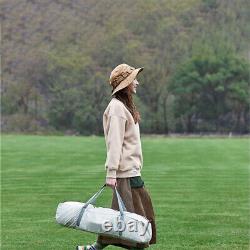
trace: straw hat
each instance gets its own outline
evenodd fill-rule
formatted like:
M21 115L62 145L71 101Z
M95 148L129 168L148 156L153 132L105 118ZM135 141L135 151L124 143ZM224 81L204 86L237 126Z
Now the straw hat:
M143 66L142 68L135 68L130 66L126 64L121 64L116 67L115 67L111 73L110 78L110 84L114 89L112 92L111 96L115 94L118 91L126 87L133 82L134 79L136 78L137 74L143 70Z

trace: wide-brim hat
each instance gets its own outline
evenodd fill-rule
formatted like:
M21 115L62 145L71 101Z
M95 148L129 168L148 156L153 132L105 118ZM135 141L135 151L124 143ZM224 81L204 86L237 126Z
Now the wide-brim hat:
M139 68L135 68L130 66L127 64L121 64L114 68L115 69L111 72L110 79L110 85L114 88L111 95L112 96L117 92L122 89L126 87L134 81L134 80L137 76L144 68L143 67Z

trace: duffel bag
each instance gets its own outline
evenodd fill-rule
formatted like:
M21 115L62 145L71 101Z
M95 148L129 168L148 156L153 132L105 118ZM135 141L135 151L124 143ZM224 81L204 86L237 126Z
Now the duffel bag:
M115 193L117 197L119 207L119 211L110 208L96 207L93 205L98 197L103 191L107 184L104 184L99 191L92 196L86 203L70 201L59 203L56 212L56 219L57 223L65 226L70 227L97 234L110 236L127 240L138 243L147 243L151 240L152 234L152 229L151 224L148 219L143 216L133 213L127 211L125 206L115 186Z

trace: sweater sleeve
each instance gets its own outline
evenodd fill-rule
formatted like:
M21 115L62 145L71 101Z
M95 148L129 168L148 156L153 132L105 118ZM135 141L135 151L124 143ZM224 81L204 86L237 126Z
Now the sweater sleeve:
M116 178L116 171L118 170L120 159L122 152L122 147L124 139L126 120L126 119L120 116L116 115L112 115L108 117L108 121L107 142L107 159L105 167L107 170L107 175L105 176L109 177Z

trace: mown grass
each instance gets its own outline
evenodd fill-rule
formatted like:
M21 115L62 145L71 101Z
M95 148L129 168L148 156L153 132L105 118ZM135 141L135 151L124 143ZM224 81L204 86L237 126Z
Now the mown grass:
M250 249L250 192L249 139L213 139L156 138L142 137L142 145L144 160L142 174L145 185L151 195L156 215L157 231L157 244L150 247L155 250L180 249ZM2 248L7 250L14 249L37 250L57 249L64 250L75 249L75 245L93 242L97 237L93 234L67 228L56 224L54 216L58 202L70 200L85 201L104 183L105 177L104 165L106 154L105 142L103 137L79 137L2 135L1 210ZM111 198L111 189L107 189L100 198L96 205L105 206L110 206ZM116 249L114 246L105 249Z

